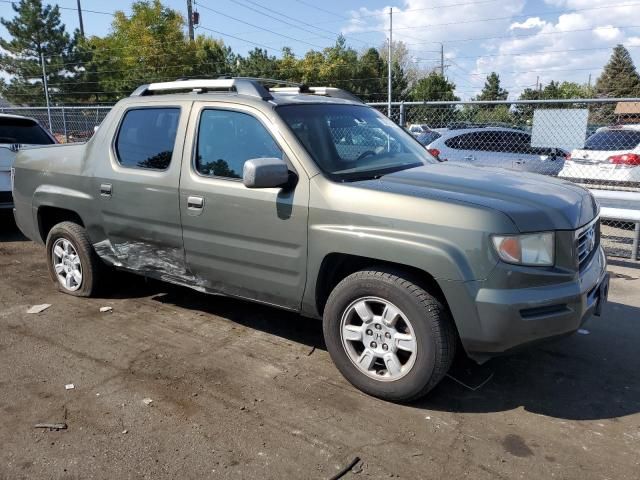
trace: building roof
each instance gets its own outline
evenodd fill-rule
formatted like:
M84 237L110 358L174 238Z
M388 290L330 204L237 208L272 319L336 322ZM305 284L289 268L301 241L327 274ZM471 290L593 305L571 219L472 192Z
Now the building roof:
M615 114L640 114L640 102L617 102L615 110Z

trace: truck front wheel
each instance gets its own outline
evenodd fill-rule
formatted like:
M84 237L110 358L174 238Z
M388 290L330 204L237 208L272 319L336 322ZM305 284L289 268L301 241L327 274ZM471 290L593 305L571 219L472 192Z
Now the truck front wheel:
M46 246L48 269L52 279L60 291L74 296L89 297L97 292L99 281L103 272L103 265L94 250L84 228L76 223L65 221L54 226L47 235Z
M366 393L389 401L411 401L423 396L433 388L446 374L454 358L456 341L453 323L445 306L427 291L398 272L389 269L381 268L374 270L358 271L342 280L331 293L325 307L323 318L323 330L327 348L335 364L348 381Z

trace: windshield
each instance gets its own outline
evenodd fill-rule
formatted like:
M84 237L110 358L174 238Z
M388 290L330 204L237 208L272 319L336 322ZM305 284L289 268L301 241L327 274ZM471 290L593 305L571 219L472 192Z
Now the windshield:
M7 117L0 117L0 144L21 144L30 145L53 144L54 142L51 138L37 123L30 119Z
M278 107L277 111L323 172L334 180L347 181L375 178L388 173L436 162L414 138L376 110L368 107L355 105L321 104L289 105Z
M640 142L640 131L628 130L607 130L598 132L587 139L584 149L589 150L603 151L612 150L632 150L639 146Z

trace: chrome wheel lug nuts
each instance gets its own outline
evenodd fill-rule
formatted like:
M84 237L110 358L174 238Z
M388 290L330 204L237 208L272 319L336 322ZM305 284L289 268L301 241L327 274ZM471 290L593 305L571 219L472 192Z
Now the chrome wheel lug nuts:
M377 343L375 342L371 342L370 346L372 347L370 348L377 348Z
M386 351L388 350L388 346L385 342L382 346L382 349Z
M389 332L385 332L385 338L389 339L391 338L391 334Z
M378 331L379 330L382 328L380 324L376 324L375 327Z
M373 333L371 329L367 329L366 331L366 335L370 336L374 334Z

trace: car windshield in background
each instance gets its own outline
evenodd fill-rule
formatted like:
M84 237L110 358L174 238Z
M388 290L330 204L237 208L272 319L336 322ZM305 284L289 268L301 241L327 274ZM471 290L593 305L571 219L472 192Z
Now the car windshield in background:
M433 142L442 136L438 132L432 131L427 131L429 132L422 133L418 135L415 137L418 142L425 146Z
M632 130L607 130L598 132L587 139L584 149L586 150L605 151L626 150L630 150L634 149L640 145L640 131Z
M375 109L357 105L318 104L306 105L287 105L278 107L277 111L323 172L334 180L347 181L375 178L385 174L431 163L437 163L414 138Z
M22 118L0 117L0 144L45 145L54 143L51 137L44 131L42 127L32 120Z

